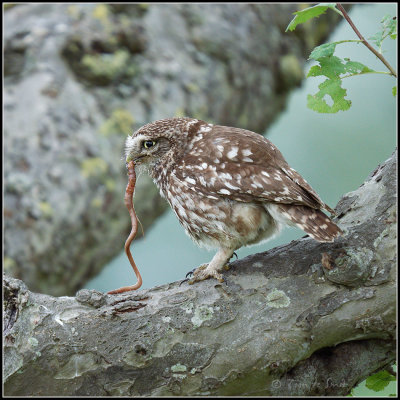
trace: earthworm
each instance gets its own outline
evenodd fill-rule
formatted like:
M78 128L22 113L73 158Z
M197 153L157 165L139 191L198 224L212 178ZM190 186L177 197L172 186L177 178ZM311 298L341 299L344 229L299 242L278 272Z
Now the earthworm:
M132 226L131 231L125 243L125 252L135 273L137 278L137 282L135 285L123 287L108 292L108 294L115 294L122 293L139 289L142 284L142 279L139 271L134 261L130 251L130 246L136 235L138 222L135 212L132 199L136 182L135 165L133 161L130 161L127 166L128 170L128 176L129 178L125 193L124 202L129 212L131 219L131 224Z

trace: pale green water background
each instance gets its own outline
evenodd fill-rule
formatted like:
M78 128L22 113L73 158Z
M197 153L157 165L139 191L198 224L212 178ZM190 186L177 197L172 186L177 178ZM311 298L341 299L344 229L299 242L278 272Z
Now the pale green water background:
M286 110L265 134L279 148L290 165L298 171L330 206L335 206L342 195L359 187L376 166L390 157L396 146L396 121L397 97L392 97L391 90L396 84L394 77L372 74L344 79L343 85L353 103L349 111L332 114L319 114L306 108L306 96L317 92L317 86L323 79L309 78L305 80L302 87L292 93ZM143 289L183 279L188 271L212 258L213 253L196 247L186 235L170 209L147 231L143 240L134 241L132 252L136 263L139 267L143 278ZM123 250L125 236L121 241L121 254L105 267L101 273L87 284L86 288L106 291L134 283L136 279ZM379 30L381 18L386 14L397 15L397 5L393 3L356 5L351 11L350 16L364 37L368 38ZM339 44L335 54L340 57L349 57L379 71L386 71L384 66L363 44ZM280 236L263 245L244 248L237 251L239 258L252 254L265 251L278 245L287 243L305 234L296 228L287 228ZM346 22L342 22L328 40L358 39ZM387 60L397 69L396 41L386 39L383 46ZM361 385L354 392L358 395L375 395L372 391L364 392ZM384 393L393 393L395 385L391 384ZM306 73L313 64L306 65ZM124 193L120 193L122 206Z

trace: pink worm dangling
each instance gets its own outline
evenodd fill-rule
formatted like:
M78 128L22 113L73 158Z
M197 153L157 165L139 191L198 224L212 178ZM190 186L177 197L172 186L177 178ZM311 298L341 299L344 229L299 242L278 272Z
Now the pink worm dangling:
M136 235L137 231L138 221L135 212L132 199L136 182L135 165L133 161L128 163L128 174L129 180L126 189L125 193L124 202L129 212L131 219L131 224L132 226L131 231L125 243L125 252L135 273L137 278L137 282L135 285L123 287L108 292L108 294L115 294L122 293L139 289L142 284L142 279L139 271L134 261L130 251L130 246Z

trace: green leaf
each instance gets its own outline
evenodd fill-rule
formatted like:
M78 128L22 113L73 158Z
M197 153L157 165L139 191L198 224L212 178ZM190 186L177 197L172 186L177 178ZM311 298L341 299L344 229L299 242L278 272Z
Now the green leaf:
M322 57L326 57L331 56L333 55L337 45L339 44L352 42L359 43L362 41L360 40L343 40L339 41L328 43L315 47L313 51L311 53L309 57L309 59L313 59L317 60Z
M381 49L383 40L388 36L393 39L397 39L397 18L387 15L386 14L381 21L381 27L380 31L379 31L369 38L378 48L380 51Z
M352 61L348 58L342 59L335 56L324 56L316 59L319 64L310 68L307 77L325 76L329 78L318 86L319 90L315 95L308 95L307 100L307 106L313 110L322 113L335 113L339 111L345 111L351 107L351 101L344 98L347 94L346 90L341 87L342 79L347 76L358 75L366 73L375 72L371 69L360 62ZM329 53L333 47L320 51L321 54ZM329 105L326 100L328 95L333 103Z
M321 64L318 66L313 66L310 70L307 77L314 76L325 76L332 79L337 78L342 74L346 73L345 66L341 59L335 56L330 56L328 57L322 57L316 60Z
M397 379L387 371L383 370L367 378L366 383L366 387L377 392L382 390L390 383L388 382L394 381Z
M397 94L397 86L395 86L392 88L392 92L393 96L396 96Z
M349 59L344 59L348 62L346 62L345 67L346 73L348 73L352 75L355 74L362 74L367 73L376 72L363 64L359 62L353 61Z
M381 22L383 29L388 33L386 34L390 36L392 35L396 35L397 37L397 18L395 17L391 17L390 15L386 15L382 20Z
M329 7L337 12L339 12L335 7L336 3L320 3L312 7L306 8L300 11L294 12L295 16L289 24L285 31L289 31L287 30L293 31L296 27L296 26L307 21L312 18L317 17L324 13Z
M309 57L309 59L313 59L316 60L322 57L325 57L332 56L335 50L337 43L338 42L332 42L334 43L329 43L318 46L314 48Z
M342 78L353 75L358 75L366 73L376 72L363 64L359 62L351 61L348 57L343 60L338 57L334 56L327 56L315 59L319 62L319 66L315 66L311 67L307 77L314 76L319 76L323 75L331 79L336 78Z
M381 42L383 41L383 35L384 35L383 31L380 31L376 33L368 39L375 43L376 46L379 47L381 46Z
M339 111L344 111L349 109L351 105L351 101L344 98L347 94L347 91L341 87L341 80L336 78L334 79L327 79L317 87L321 90L314 95L307 95L307 106L311 109L320 113L335 113ZM333 102L333 105L328 105L325 99L325 96L329 96Z

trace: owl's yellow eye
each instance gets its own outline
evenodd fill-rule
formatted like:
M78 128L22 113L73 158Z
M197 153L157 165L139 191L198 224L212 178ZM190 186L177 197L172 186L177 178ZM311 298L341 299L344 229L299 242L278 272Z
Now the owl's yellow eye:
M149 149L150 148L156 144L156 141L151 140L147 140L143 142L143 146L145 149Z

